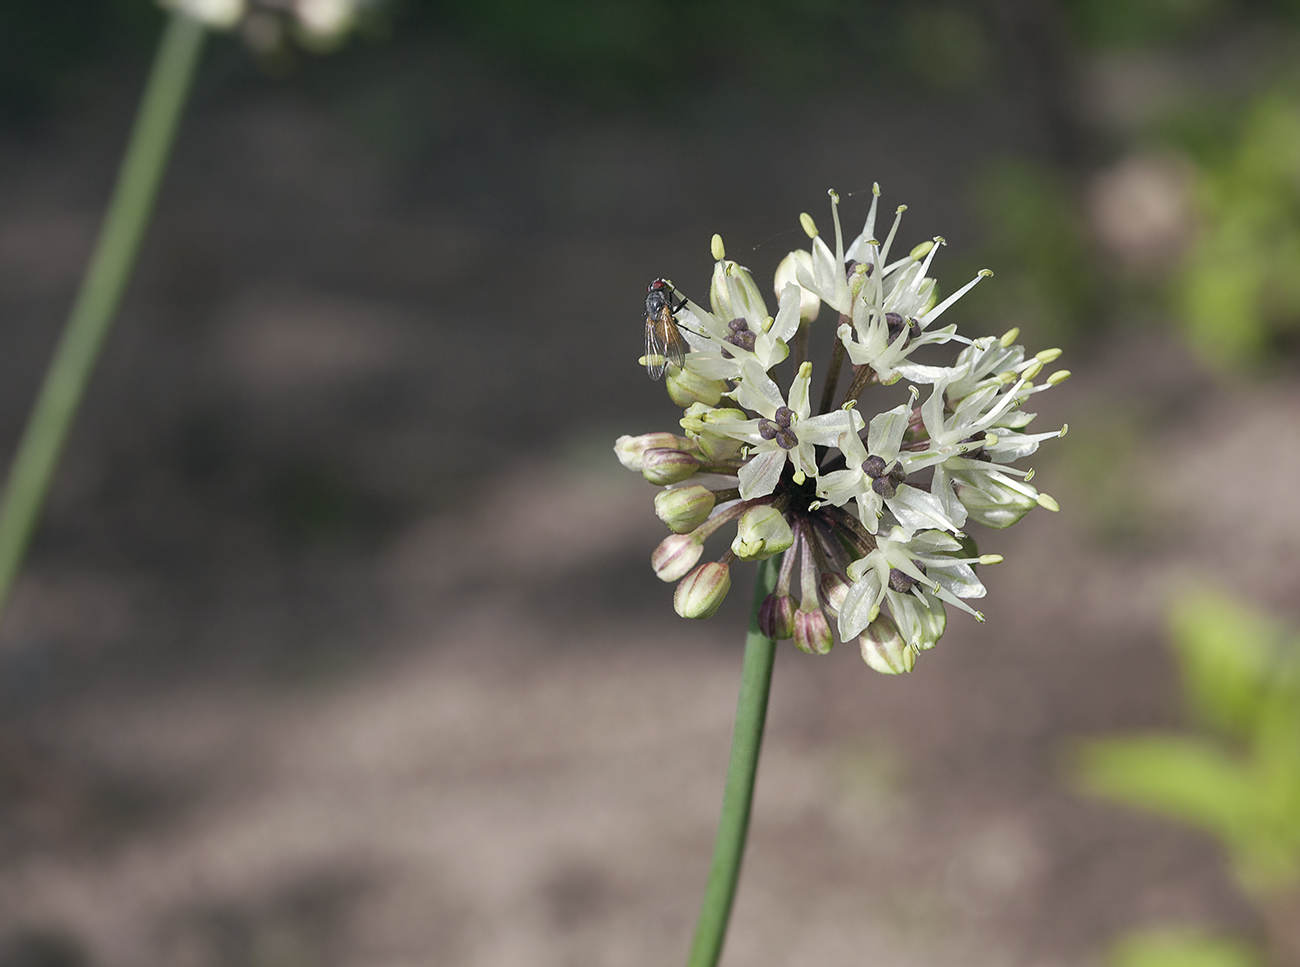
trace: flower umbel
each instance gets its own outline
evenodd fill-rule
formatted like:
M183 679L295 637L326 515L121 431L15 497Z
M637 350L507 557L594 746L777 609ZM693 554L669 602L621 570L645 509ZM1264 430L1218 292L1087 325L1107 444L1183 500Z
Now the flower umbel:
M380 0L158 0L163 6L176 10L215 29L241 28L251 47L266 52L281 46L286 34L291 34L308 48L331 48L352 29L368 8L374 7Z
M624 465L666 488L655 501L656 512L674 533L656 549L652 562L660 579L679 582L674 607L684 617L711 617L729 589L735 560L778 560L776 585L758 612L759 627L771 639L790 639L807 654L825 654L839 640L857 639L867 665L890 675L912 670L919 653L934 646L946 628L948 606L984 620L967 602L986 594L975 568L1000 562L999 555L979 555L964 528L971 521L998 529L1011 525L1035 507L1057 510L1055 501L1029 484L1033 470L1012 466L1067 429L1029 434L1025 400L1068 379L1068 370L1040 376L1060 350L1029 355L1015 341L1019 332L971 339L935 322L980 280L993 274L986 270L942 300L929 269L944 240L937 236L890 261L905 206L899 208L882 244L874 233L880 192L876 185L863 229L846 247L841 230L838 195L832 191L833 248L806 213L799 219L813 246L788 254L776 272L777 313L773 315L749 270L727 259L721 238L714 235L709 309L687 296L673 316L689 348L681 364L667 364L669 397L684 408L679 434L665 432L621 437L615 449ZM815 364L805 357L812 329L831 310L839 323L820 323L833 348L819 407L810 395ZM701 565L705 540L725 527L732 536L729 550ZM960 345L951 365L936 365L933 347ZM848 387L836 400L838 370L846 361L851 368Z

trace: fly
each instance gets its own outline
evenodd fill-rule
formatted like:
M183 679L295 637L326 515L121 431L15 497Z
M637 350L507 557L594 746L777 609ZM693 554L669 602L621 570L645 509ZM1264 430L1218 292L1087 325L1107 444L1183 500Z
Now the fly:
M687 304L683 297L675 306L673 302L674 287L667 280L660 278L650 282L645 303L646 311L645 334L645 363L647 374L654 380L661 379L670 363L678 367L683 366L688 346L677 324L675 313Z

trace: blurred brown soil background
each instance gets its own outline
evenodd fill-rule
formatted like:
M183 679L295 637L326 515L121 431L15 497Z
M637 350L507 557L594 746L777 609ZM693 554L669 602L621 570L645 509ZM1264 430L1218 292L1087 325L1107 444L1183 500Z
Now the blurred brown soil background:
M968 279L993 231L969 200L981 165L1010 153L1056 158L1084 184L1105 166L1071 150L1079 117L1115 129L1151 89L1128 65L1089 61L1034 86L1005 73L974 93L901 80L779 93L717 83L680 116L652 101L579 107L534 78L446 46L368 43L276 76L225 39L212 44L133 285L86 403L0 638L0 963L3 967L634 966L681 962L704 881L722 787L752 570L738 567L727 607L708 623L682 622L647 561L663 530L651 512L652 487L618 467L610 448L617 434L672 428L678 412L638 367L644 284L660 274L702 299L713 231L763 280L792 246L805 209L829 232L826 187L842 191L847 231L856 232L876 180L887 207L907 202L902 243L946 235L936 274L947 291ZM880 678L844 645L822 660L781 649L751 836L725 964L1090 965L1115 933L1157 920L1251 929L1251 915L1210 840L1071 793L1064 768L1071 740L1106 730L1172 725L1181 719L1162 618L1171 594L1198 581L1299 617L1298 388L1288 372L1253 381L1211 375L1149 312L1106 297L1089 325L1071 330L1006 315L993 278L956 310L967 335L1021 325L1031 351L1063 340L1075 379L1040 399L1040 429L1070 422L1070 436L1040 453L1036 481L1065 508L980 540L1008 561L986 572L985 626L954 612L947 635L908 678ZM147 59L123 54L104 90L2 130L0 173L0 445L10 455L87 257ZM1123 236L1101 210L1088 238Z

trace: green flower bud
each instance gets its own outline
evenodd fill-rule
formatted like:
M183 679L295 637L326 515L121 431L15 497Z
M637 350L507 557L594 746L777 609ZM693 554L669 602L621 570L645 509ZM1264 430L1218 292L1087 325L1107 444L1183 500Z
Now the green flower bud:
M635 436L625 435L618 438L614 448L616 455L623 466L629 470L642 471L644 452L649 449L689 449L693 446L689 439L668 432L656 432Z
M697 402L713 407L720 402L722 395L728 388L725 381L708 379L688 368L670 367L666 380L666 387L670 398L675 404L685 408Z
M783 640L791 638L794 633L794 620L795 606L792 597L788 595L778 595L774 593L768 595L761 604L758 617L759 628L762 633L773 640Z
M783 514L770 504L759 504L744 511L738 520L738 532L730 548L740 560L762 560L789 549L794 544L794 535Z
M710 562L698 567L679 583L674 594L674 608L682 618L701 619L711 617L720 607L730 588L731 582L728 565L721 562Z
M796 647L808 654L825 655L831 650L834 640L832 632L821 608L818 607L811 611L797 610L794 615L793 639Z
M715 504L715 495L702 485L692 485L684 487L665 490L656 495L654 505L656 514L675 534L684 534L692 531L707 519Z
M645 451L643 458L642 473L646 480L656 485L667 485L683 481L698 471L701 465L700 460L693 455L682 450L653 448Z
M677 581L690 572L703 553L703 544L687 534L666 537L656 548L651 557L652 567L659 578L666 582Z
M737 408L714 408L697 402L687 408L680 422L692 445L696 447L707 461L717 463L738 458L744 443L739 440L715 432L714 426L722 421L732 423L749 419L749 415Z
M890 618L882 614L862 633L859 639L863 660L874 670L882 674L894 675L910 672L914 668L917 652L905 642Z

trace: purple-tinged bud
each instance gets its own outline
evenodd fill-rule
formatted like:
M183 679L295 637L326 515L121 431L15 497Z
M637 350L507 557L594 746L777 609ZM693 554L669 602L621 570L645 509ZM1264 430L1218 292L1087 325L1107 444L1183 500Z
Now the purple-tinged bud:
M880 614L859 637L862 657L871 668L879 673L892 675L910 672L914 667L918 652L903 640L894 623L888 616Z
M786 640L794 635L794 623L795 605L792 597L788 595L769 594L760 605L758 621L760 631L772 640Z
M656 496L654 502L655 514L676 534L684 534L692 531L706 520L714 507L716 499L713 493L700 484L660 491Z
M732 550L740 560L762 560L789 549L794 544L794 534L783 514L770 504L760 504L748 508L739 518L737 534L731 545Z
M847 594L852 585L845 574L838 572L822 572L818 581L818 592L824 607L833 617L837 617Z
M824 655L830 651L834 642L833 634L822 610L818 607L810 611L799 610L794 613L793 643L801 650L809 654Z
M621 464L627 469L639 471L643 469L643 460L645 452L649 449L689 449L692 445L689 439L667 432L655 432L635 436L625 435L618 438L614 450Z
M686 534L666 537L652 553L651 560L652 567L659 578L666 582L677 581L687 574L697 563L704 549L701 542Z
M666 387L670 398L676 405L686 408L695 403L701 403L711 407L719 403L723 394L728 388L725 381L716 379L708 379L692 369L685 367L671 367L666 379Z
M645 451L643 458L642 473L646 480L657 485L668 485L681 482L694 474L701 466L700 460L690 453L676 449L651 448Z
M711 618L721 605L731 586L729 566L721 562L709 562L698 567L679 583L674 594L674 608L681 617L695 619Z

